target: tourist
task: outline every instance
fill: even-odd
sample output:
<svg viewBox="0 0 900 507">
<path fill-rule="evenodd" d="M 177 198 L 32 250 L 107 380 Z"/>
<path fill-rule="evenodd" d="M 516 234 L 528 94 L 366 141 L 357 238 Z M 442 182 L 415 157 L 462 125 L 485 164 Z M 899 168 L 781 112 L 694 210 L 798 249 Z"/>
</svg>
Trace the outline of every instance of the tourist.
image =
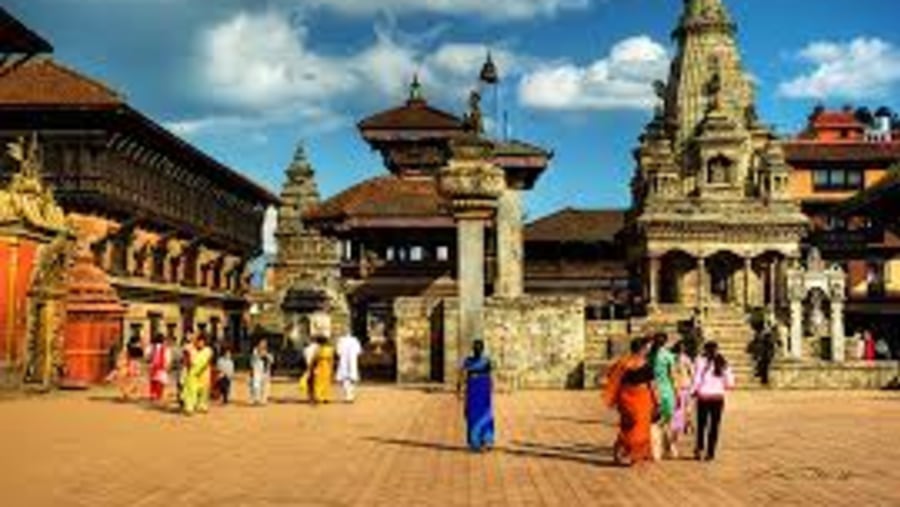
<svg viewBox="0 0 900 507">
<path fill-rule="evenodd" d="M 692 393 L 697 399 L 697 432 L 695 452 L 695 458 L 710 461 L 715 458 L 719 429 L 724 408 L 726 391 L 734 387 L 734 376 L 725 359 L 718 351 L 718 346 L 716 342 L 711 341 L 704 344 L 703 353 L 697 360 L 692 388 Z"/>
<path fill-rule="evenodd" d="M 115 364 L 112 370 L 106 378 L 106 382 L 115 383 L 119 390 L 120 394 L 121 401 L 128 401 L 137 394 L 134 388 L 135 384 L 132 381 L 129 375 L 129 370 L 130 364 L 127 347 L 120 346 L 116 355 Z"/>
<path fill-rule="evenodd" d="M 675 357 L 675 364 L 674 375 L 676 395 L 676 407 L 671 426 L 671 432 L 673 448 L 681 435 L 689 433 L 692 426 L 691 419 L 692 415 L 691 406 L 691 386 L 694 372 L 693 363 L 687 354 L 684 341 L 680 340 L 673 346 L 672 351 Z"/>
<path fill-rule="evenodd" d="M 864 359 L 867 361 L 873 361 L 876 359 L 875 340 L 870 330 L 866 330 L 864 333 Z"/>
<path fill-rule="evenodd" d="M 650 460 L 652 456 L 651 441 L 651 428 L 656 408 L 656 401 L 653 387 L 654 371 L 652 365 L 646 360 L 652 341 L 646 338 L 635 338 L 630 345 L 630 353 L 613 364 L 606 378 L 603 397 L 607 406 L 617 409 L 620 415 L 619 432 L 614 447 L 613 455 L 616 462 L 625 465 L 631 465 Z"/>
<path fill-rule="evenodd" d="M 459 374 L 457 386 L 457 396 L 462 396 L 461 387 L 465 381 L 465 409 L 464 413 L 467 429 L 467 442 L 470 449 L 476 452 L 488 451 L 493 447 L 495 436 L 492 400 L 492 367 L 491 362 L 484 352 L 484 342 L 477 338 L 472 345 L 472 354 L 463 361 Z"/>
<path fill-rule="evenodd" d="M 219 357 L 216 362 L 216 368 L 218 375 L 216 382 L 216 388 L 222 399 L 223 404 L 228 405 L 230 397 L 230 391 L 235 371 L 234 363 L 230 347 L 224 346 Z"/>
<path fill-rule="evenodd" d="M 331 390 L 334 374 L 335 350 L 329 343 L 325 336 L 321 335 L 316 338 L 317 345 L 311 368 L 312 399 L 313 403 L 328 403 L 331 399 Z"/>
<path fill-rule="evenodd" d="M 755 375 L 763 385 L 768 386 L 770 381 L 770 377 L 771 365 L 774 359 L 778 343 L 773 332 L 768 329 L 758 332 L 755 339 L 751 343 L 749 349 L 756 363 Z"/>
<path fill-rule="evenodd" d="M 250 362 L 251 373 L 250 380 L 250 394 L 251 402 L 255 405 L 264 405 L 267 403 L 270 391 L 273 356 L 269 353 L 266 339 L 264 338 L 257 343 L 252 352 Z"/>
<path fill-rule="evenodd" d="M 152 402 L 159 403 L 164 401 L 165 388 L 168 383 L 168 368 L 171 360 L 170 351 L 162 334 L 157 334 L 152 340 L 150 348 L 148 352 L 149 372 L 150 398 Z"/>
<path fill-rule="evenodd" d="M 183 399 L 182 394 L 187 370 L 186 366 L 190 355 L 193 351 L 193 339 L 190 332 L 186 331 L 181 344 L 174 347 L 172 357 L 172 375 L 176 383 L 175 398 L 180 407 L 183 408 Z"/>
<path fill-rule="evenodd" d="M 124 378 L 125 399 L 138 398 L 142 379 L 142 365 L 145 356 L 141 338 L 136 335 L 130 338 L 126 347 L 127 353 L 127 365 L 125 379 Z"/>
<path fill-rule="evenodd" d="M 312 384 L 312 368 L 317 350 L 318 346 L 315 340 L 310 340 L 302 351 L 304 363 L 304 371 L 300 379 L 299 386 L 301 398 L 313 401 L 312 395 L 313 391 Z"/>
<path fill-rule="evenodd" d="M 337 379 L 342 385 L 343 396 L 345 402 L 353 402 L 355 398 L 355 384 L 359 382 L 358 358 L 362 352 L 362 348 L 358 339 L 351 334 L 346 334 L 337 340 L 336 350 L 338 357 Z"/>
<path fill-rule="evenodd" d="M 208 409 L 210 390 L 210 374 L 212 351 L 206 342 L 206 336 L 202 333 L 198 333 L 191 348 L 188 350 L 185 359 L 185 369 L 184 384 L 182 390 L 182 396 L 184 412 L 189 415 L 197 411 L 205 413 Z"/>
<path fill-rule="evenodd" d="M 649 356 L 654 372 L 654 378 L 656 390 L 656 399 L 658 400 L 659 420 L 656 424 L 657 438 L 653 440 L 653 455 L 655 460 L 661 459 L 664 451 L 671 457 L 677 457 L 677 450 L 674 446 L 671 425 L 676 406 L 676 397 L 674 375 L 674 370 L 676 366 L 676 356 L 665 347 L 669 337 L 664 333 L 658 333 L 654 336 Z"/>
</svg>

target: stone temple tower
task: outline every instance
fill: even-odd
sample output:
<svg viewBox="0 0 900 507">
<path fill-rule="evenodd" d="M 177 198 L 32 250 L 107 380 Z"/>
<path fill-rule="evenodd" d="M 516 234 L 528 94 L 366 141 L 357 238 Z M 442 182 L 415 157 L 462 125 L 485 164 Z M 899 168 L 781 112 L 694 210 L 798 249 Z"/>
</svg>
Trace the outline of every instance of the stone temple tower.
<svg viewBox="0 0 900 507">
<path fill-rule="evenodd" d="M 678 46 L 667 82 L 655 83 L 660 102 L 635 151 L 637 166 L 632 182 L 633 203 L 628 224 L 633 239 L 629 257 L 632 268 L 643 282 L 643 300 L 652 321 L 679 320 L 696 315 L 742 320 L 749 310 L 762 307 L 774 317 L 783 302 L 786 264 L 800 256 L 800 241 L 808 222 L 788 193 L 788 169 L 780 141 L 756 116 L 752 83 L 742 66 L 735 37 L 736 26 L 721 0 L 685 0 L 682 14 L 672 36 Z"/>
<path fill-rule="evenodd" d="M 302 144 L 297 147 L 292 161 L 285 172 L 286 179 L 281 192 L 276 231 L 277 253 L 273 265 L 273 289 L 285 335 L 299 345 L 311 335 L 311 315 L 316 314 L 326 314 L 330 315 L 329 329 L 321 331 L 331 334 L 345 331 L 347 324 L 347 307 L 340 281 L 340 267 L 339 246 L 336 240 L 323 235 L 318 230 L 307 225 L 303 219 L 307 212 L 319 203 L 319 195 L 315 179 L 315 172 L 306 155 Z"/>
</svg>

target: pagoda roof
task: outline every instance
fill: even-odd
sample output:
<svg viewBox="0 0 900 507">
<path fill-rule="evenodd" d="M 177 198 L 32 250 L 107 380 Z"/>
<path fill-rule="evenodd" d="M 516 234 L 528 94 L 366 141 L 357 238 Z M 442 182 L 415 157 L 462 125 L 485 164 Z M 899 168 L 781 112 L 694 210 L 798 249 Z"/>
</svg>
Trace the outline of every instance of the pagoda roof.
<svg viewBox="0 0 900 507">
<path fill-rule="evenodd" d="M 234 170 L 222 164 L 127 104 L 123 97 L 104 84 L 81 74 L 47 57 L 40 57 L 0 67 L 0 110 L 8 120 L 3 127 L 8 129 L 17 123 L 25 130 L 76 128 L 88 126 L 132 135 L 136 139 L 182 161 L 185 166 L 228 184 L 236 192 L 249 192 L 262 203 L 273 204 L 280 201 L 270 192 Z"/>
<path fill-rule="evenodd" d="M 418 98 L 408 99 L 404 105 L 380 112 L 362 120 L 358 123 L 358 127 L 367 140 L 380 138 L 387 134 L 393 136 L 406 132 L 412 137 L 445 137 L 464 130 L 463 122 L 459 117 L 431 106 L 424 99 Z"/>
<path fill-rule="evenodd" d="M 389 175 L 372 178 L 359 183 L 320 203 L 305 214 L 304 219 L 312 221 L 339 222 L 350 221 L 356 223 L 389 219 L 414 220 L 408 224 L 413 225 L 416 220 L 422 220 L 421 225 L 436 224 L 453 226 L 449 200 L 439 193 L 436 182 L 433 177 L 400 177 Z"/>
<path fill-rule="evenodd" d="M 807 163 L 851 162 L 872 163 L 885 163 L 889 164 L 900 160 L 900 142 L 888 142 L 884 143 L 859 141 L 855 142 L 821 142 L 805 140 L 784 141 L 784 148 L 786 159 L 790 164 Z"/>
<path fill-rule="evenodd" d="M 525 241 L 532 242 L 583 243 L 614 242 L 617 234 L 624 228 L 626 211 L 621 209 L 577 209 L 568 207 L 538 219 L 526 225 L 525 230 Z"/>
<path fill-rule="evenodd" d="M 4 8 L 0 5 L 0 53 L 22 53 L 27 54 L 48 53 L 53 51 L 53 47 L 49 42 L 26 26 L 13 16 Z"/>
<path fill-rule="evenodd" d="M 85 76 L 47 57 L 41 57 L 21 62 L 13 63 L 0 67 L 0 107 L 20 106 L 103 107 L 117 106 L 125 104 L 123 98 L 110 88 L 98 81 Z"/>
</svg>

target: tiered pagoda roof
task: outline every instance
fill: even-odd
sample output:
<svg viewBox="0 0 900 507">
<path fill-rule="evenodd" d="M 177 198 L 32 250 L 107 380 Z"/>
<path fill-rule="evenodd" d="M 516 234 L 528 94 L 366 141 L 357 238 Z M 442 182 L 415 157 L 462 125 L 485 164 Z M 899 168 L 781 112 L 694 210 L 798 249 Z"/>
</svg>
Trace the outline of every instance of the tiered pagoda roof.
<svg viewBox="0 0 900 507">
<path fill-rule="evenodd" d="M 5 127 L 26 130 L 82 128 L 115 129 L 121 134 L 130 135 L 159 150 L 181 160 L 183 164 L 231 186 L 235 192 L 249 192 L 255 198 L 267 204 L 278 203 L 277 197 L 244 176 L 217 161 L 128 105 L 123 97 L 105 84 L 76 72 L 45 55 L 22 62 L 16 62 L 0 67 L 0 111 L 4 115 Z"/>
<path fill-rule="evenodd" d="M 339 222 L 347 226 L 367 225 L 376 227 L 381 226 L 441 226 L 454 227 L 448 200 L 439 193 L 435 180 L 429 177 L 403 178 L 390 175 L 369 179 L 351 187 L 322 203 L 308 212 L 304 218 L 309 221 L 320 222 Z"/>
</svg>

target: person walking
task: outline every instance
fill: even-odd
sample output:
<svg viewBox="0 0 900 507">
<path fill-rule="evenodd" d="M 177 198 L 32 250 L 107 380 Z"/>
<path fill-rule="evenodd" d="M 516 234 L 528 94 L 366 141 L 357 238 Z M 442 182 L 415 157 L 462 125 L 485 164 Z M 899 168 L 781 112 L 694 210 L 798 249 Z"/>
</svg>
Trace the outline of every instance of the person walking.
<svg viewBox="0 0 900 507">
<path fill-rule="evenodd" d="M 608 407 L 617 409 L 620 415 L 618 435 L 614 444 L 613 455 L 616 462 L 628 466 L 652 459 L 651 428 L 656 407 L 654 389 L 652 385 L 654 375 L 653 366 L 646 360 L 653 340 L 645 338 L 637 338 L 631 341 L 629 354 L 616 361 L 608 372 L 603 392 L 603 400 Z"/>
<path fill-rule="evenodd" d="M 335 349 L 328 343 L 328 339 L 323 335 L 319 335 L 316 339 L 317 346 L 312 365 L 312 376 L 311 380 L 312 388 L 312 400 L 314 404 L 327 403 L 331 401 L 331 390 L 334 377 Z"/>
<path fill-rule="evenodd" d="M 206 337 L 202 332 L 195 336 L 193 347 L 185 353 L 185 377 L 182 392 L 183 407 L 186 414 L 190 415 L 198 411 L 204 413 L 208 411 L 210 388 L 210 374 L 212 351 L 206 342 Z"/>
<path fill-rule="evenodd" d="M 680 340 L 672 347 L 672 352 L 675 357 L 675 366 L 674 375 L 676 395 L 676 407 L 671 426 L 672 431 L 673 443 L 677 443 L 680 436 L 689 433 L 692 427 L 692 410 L 691 389 L 694 373 L 694 367 L 693 362 L 687 354 L 684 341 Z"/>
<path fill-rule="evenodd" d="M 270 391 L 271 381 L 271 374 L 273 362 L 273 356 L 269 353 L 266 339 L 263 338 L 258 342 L 251 355 L 250 365 L 251 369 L 250 386 L 251 402 L 255 405 L 264 405 L 267 403 Z"/>
<path fill-rule="evenodd" d="M 480 339 L 475 339 L 472 345 L 472 354 L 463 361 L 459 374 L 457 386 L 457 397 L 462 397 L 462 386 L 465 382 L 465 408 L 464 412 L 467 430 L 467 442 L 470 449 L 476 452 L 488 451 L 494 446 L 495 434 L 492 398 L 492 366 L 491 362 L 484 352 L 484 342 Z"/>
<path fill-rule="evenodd" d="M 313 377 L 312 372 L 313 365 L 318 347 L 318 343 L 311 339 L 303 349 L 304 370 L 299 382 L 300 397 L 311 402 L 314 401 L 312 396 L 313 390 L 312 381 Z"/>
<path fill-rule="evenodd" d="M 360 380 L 358 364 L 358 359 L 362 351 L 362 347 L 358 339 L 351 334 L 345 334 L 338 339 L 336 347 L 336 352 L 338 356 L 337 381 L 341 383 L 344 401 L 351 404 L 355 399 L 355 386 Z"/>
<path fill-rule="evenodd" d="M 165 342 L 163 335 L 158 334 L 152 338 L 151 346 L 148 351 L 149 372 L 150 400 L 155 403 L 160 403 L 164 401 L 165 389 L 169 379 L 168 370 L 171 359 L 171 354 L 169 348 Z"/>
<path fill-rule="evenodd" d="M 216 382 L 217 390 L 221 397 L 223 404 L 228 405 L 230 398 L 230 391 L 235 371 L 234 362 L 232 356 L 230 346 L 223 347 L 220 355 L 216 363 L 216 368 L 218 376 Z"/>
<path fill-rule="evenodd" d="M 671 426 L 676 407 L 676 399 L 674 373 L 676 365 L 676 359 L 674 355 L 666 346 L 668 339 L 667 333 L 656 333 L 653 338 L 653 342 L 649 356 L 653 367 L 659 419 L 655 424 L 658 437 L 654 441 L 653 455 L 655 460 L 660 460 L 666 453 L 669 457 L 677 458 L 678 453 L 674 443 Z"/>
<path fill-rule="evenodd" d="M 692 393 L 697 399 L 697 428 L 696 443 L 694 455 L 695 459 L 703 459 L 710 461 L 715 459 L 721 421 L 724 409 L 726 392 L 734 387 L 735 383 L 734 376 L 725 358 L 718 351 L 718 343 L 711 341 L 704 344 L 703 349 L 703 354 L 697 359 L 692 387 Z"/>
</svg>

